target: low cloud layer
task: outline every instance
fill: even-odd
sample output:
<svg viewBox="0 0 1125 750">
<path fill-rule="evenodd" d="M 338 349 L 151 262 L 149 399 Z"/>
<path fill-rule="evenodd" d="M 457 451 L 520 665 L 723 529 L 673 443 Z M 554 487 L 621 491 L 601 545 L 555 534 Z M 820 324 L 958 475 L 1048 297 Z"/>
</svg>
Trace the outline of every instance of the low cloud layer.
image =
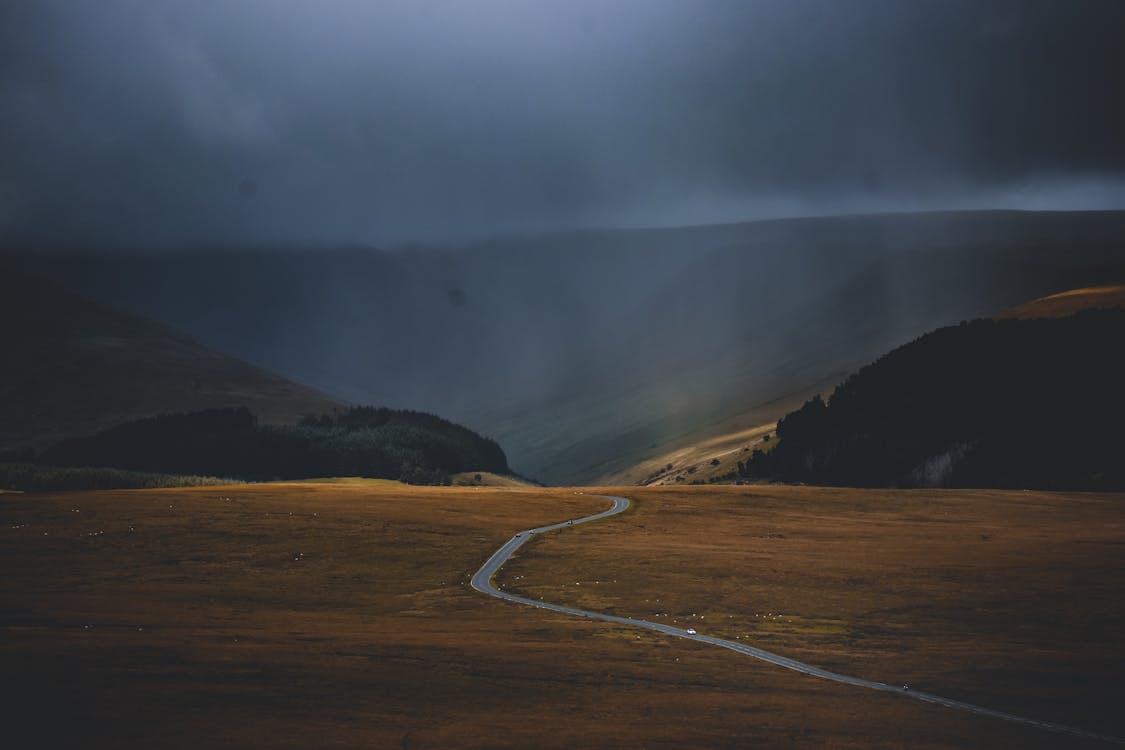
<svg viewBox="0 0 1125 750">
<path fill-rule="evenodd" d="M 835 212 L 954 207 L 1100 208 L 1125 206 L 1125 104 L 1121 98 L 1125 4 L 1114 2 L 818 0 L 647 0 L 539 2 L 512 0 L 306 1 L 39 0 L 5 4 L 0 13 L 0 238 L 9 243 L 176 245 L 201 242 L 352 241 L 391 244 L 590 225 L 660 225 Z"/>
</svg>

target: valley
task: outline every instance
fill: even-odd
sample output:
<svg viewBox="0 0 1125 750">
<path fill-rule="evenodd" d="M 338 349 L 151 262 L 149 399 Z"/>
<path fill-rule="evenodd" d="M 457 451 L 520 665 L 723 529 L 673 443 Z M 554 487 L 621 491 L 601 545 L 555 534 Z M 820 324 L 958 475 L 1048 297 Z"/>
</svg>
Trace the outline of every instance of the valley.
<svg viewBox="0 0 1125 750">
<path fill-rule="evenodd" d="M 1040 0 L 566 0 L 223 2 L 40 0 L 0 3 L 0 750 L 869 750 L 1084 750 L 1125 745 L 1125 476 L 1125 2 Z"/>
<path fill-rule="evenodd" d="M 159 322 L 208 346 L 347 402 L 433 412 L 501 442 L 515 472 L 550 485 L 614 481 L 638 462 L 655 459 L 695 440 L 713 437 L 715 425 L 824 383 L 832 383 L 894 347 L 939 326 L 993 314 L 1028 300 L 1078 287 L 1117 283 L 1125 272 L 1125 212 L 962 211 L 818 217 L 664 229 L 588 230 L 399 249 L 347 246 L 201 247 L 166 253 L 129 249 L 11 255 L 8 264 L 54 280 L 70 291 Z"/>
</svg>

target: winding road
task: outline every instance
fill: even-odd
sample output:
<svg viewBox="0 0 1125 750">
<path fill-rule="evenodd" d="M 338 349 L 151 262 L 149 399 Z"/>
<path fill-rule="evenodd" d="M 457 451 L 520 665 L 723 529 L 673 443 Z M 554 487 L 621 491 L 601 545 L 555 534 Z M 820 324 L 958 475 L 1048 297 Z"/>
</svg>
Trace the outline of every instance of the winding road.
<svg viewBox="0 0 1125 750">
<path fill-rule="evenodd" d="M 694 629 L 683 629 L 651 621 L 605 614 L 537 600 L 509 593 L 495 587 L 492 581 L 495 575 L 517 550 L 537 535 L 614 516 L 627 510 L 632 503 L 627 498 L 604 495 L 596 495 L 612 501 L 613 507 L 601 513 L 519 532 L 495 552 L 471 578 L 471 586 L 479 592 L 508 601 L 575 616 L 650 630 L 728 649 L 753 658 L 807 675 L 848 685 L 885 692 L 979 715 L 1003 720 L 1061 734 L 1125 746 L 1125 739 L 1097 733 L 1072 727 L 1019 716 L 973 704 L 899 686 L 836 673 L 738 642 L 697 633 Z"/>
</svg>

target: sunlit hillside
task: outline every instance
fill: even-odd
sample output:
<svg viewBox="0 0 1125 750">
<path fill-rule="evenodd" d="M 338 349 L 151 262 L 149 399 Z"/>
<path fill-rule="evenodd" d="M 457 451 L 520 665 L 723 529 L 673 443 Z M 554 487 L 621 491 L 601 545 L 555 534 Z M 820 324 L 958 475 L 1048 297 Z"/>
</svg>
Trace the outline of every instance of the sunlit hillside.
<svg viewBox="0 0 1125 750">
<path fill-rule="evenodd" d="M 1125 285 L 1108 285 L 1068 290 L 1018 305 L 997 315 L 998 319 L 1016 318 L 1023 319 L 1063 317 L 1088 309 L 1116 308 L 1125 307 Z"/>
</svg>

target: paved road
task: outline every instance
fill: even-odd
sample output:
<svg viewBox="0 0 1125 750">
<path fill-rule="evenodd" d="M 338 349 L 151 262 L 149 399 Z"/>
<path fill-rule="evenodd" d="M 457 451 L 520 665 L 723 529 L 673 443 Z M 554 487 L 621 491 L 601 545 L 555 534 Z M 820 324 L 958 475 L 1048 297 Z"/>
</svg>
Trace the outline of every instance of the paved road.
<svg viewBox="0 0 1125 750">
<path fill-rule="evenodd" d="M 1063 725 L 1027 718 L 908 688 L 836 673 L 738 642 L 710 636 L 655 622 L 588 611 L 511 594 L 495 587 L 492 580 L 497 572 L 519 548 L 540 534 L 603 519 L 624 512 L 631 504 L 627 498 L 598 495 L 613 502 L 613 507 L 601 513 L 519 532 L 492 555 L 472 577 L 471 584 L 477 591 L 512 602 L 585 618 L 641 628 L 724 648 L 804 674 L 844 684 L 886 692 L 971 713 L 1034 727 L 1052 732 L 1125 746 L 1125 739 L 1101 734 Z"/>
</svg>

